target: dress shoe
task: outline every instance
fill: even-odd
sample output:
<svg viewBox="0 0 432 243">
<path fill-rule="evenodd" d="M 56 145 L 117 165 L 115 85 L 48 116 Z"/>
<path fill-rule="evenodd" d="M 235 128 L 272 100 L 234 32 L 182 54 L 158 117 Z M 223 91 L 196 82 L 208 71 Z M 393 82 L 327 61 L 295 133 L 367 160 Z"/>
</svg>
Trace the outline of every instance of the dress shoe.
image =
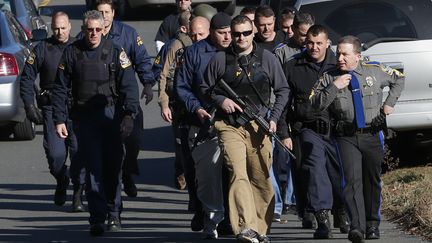
<svg viewBox="0 0 432 243">
<path fill-rule="evenodd" d="M 316 226 L 315 218 L 314 214 L 313 214 L 309 212 L 305 212 L 302 218 L 302 228 L 305 229 L 314 229 Z"/>
<path fill-rule="evenodd" d="M 59 206 L 61 206 L 65 204 L 67 195 L 67 190 L 69 183 L 69 177 L 66 175 L 64 175 L 57 179 L 57 184 L 54 196 L 54 203 Z"/>
<path fill-rule="evenodd" d="M 107 231 L 112 232 L 120 231 L 121 229 L 121 225 L 120 218 L 113 216 L 109 215 L 108 217 L 107 224 Z"/>
<path fill-rule="evenodd" d="M 366 233 L 366 239 L 370 240 L 375 239 L 380 239 L 380 232 L 378 227 L 374 226 L 371 226 L 367 228 Z"/>
<path fill-rule="evenodd" d="M 317 212 L 316 211 L 315 215 L 317 223 L 317 228 L 315 232 L 314 233 L 314 238 L 317 239 L 328 239 L 333 237 L 332 235 L 330 222 L 329 215 L 329 211 L 327 210 L 321 210 Z"/>
<path fill-rule="evenodd" d="M 84 185 L 80 185 L 76 186 L 74 185 L 73 199 L 72 204 L 72 212 L 83 212 L 85 211 L 84 206 L 82 203 L 82 195 L 83 193 Z"/>
<path fill-rule="evenodd" d="M 348 233 L 350 228 L 350 224 L 347 213 L 346 212 L 344 208 L 340 208 L 342 209 L 338 209 L 336 213 L 334 213 L 333 218 L 333 224 L 334 228 L 339 228 L 341 233 Z"/>
<path fill-rule="evenodd" d="M 101 223 L 95 223 L 90 225 L 90 235 L 93 236 L 101 236 L 104 232 L 104 225 Z"/>
<path fill-rule="evenodd" d="M 364 240 L 364 236 L 362 232 L 356 229 L 352 229 L 354 230 L 350 230 L 348 234 L 348 240 L 354 243 L 362 243 L 366 242 Z"/>
<path fill-rule="evenodd" d="M 124 174 L 126 175 L 123 175 L 123 180 L 124 192 L 130 197 L 136 197 L 137 195 L 137 188 L 136 186 L 133 178 L 132 175 L 128 174 Z"/>
<path fill-rule="evenodd" d="M 196 212 L 195 213 L 191 221 L 191 230 L 195 232 L 203 230 L 204 226 L 204 213 L 200 210 Z"/>
</svg>

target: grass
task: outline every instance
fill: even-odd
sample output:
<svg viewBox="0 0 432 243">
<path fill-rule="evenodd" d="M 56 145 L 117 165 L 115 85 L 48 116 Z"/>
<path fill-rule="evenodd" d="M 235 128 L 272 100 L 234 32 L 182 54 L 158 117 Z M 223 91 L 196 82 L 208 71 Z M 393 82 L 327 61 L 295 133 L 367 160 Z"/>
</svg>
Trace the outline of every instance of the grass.
<svg viewBox="0 0 432 243">
<path fill-rule="evenodd" d="M 383 189 L 382 193 L 383 199 L 382 211 L 392 222 L 398 224 L 402 229 L 411 234 L 420 235 L 428 240 L 432 240 L 432 166 L 423 166 L 421 167 L 408 168 L 400 169 L 396 169 L 383 175 L 382 179 L 383 183 Z"/>
</svg>

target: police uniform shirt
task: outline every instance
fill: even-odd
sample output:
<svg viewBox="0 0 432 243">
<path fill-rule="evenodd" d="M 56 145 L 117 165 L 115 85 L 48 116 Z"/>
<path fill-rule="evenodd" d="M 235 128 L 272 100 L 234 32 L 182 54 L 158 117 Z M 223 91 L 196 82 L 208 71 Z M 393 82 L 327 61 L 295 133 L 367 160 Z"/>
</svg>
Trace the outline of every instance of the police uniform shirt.
<svg viewBox="0 0 432 243">
<path fill-rule="evenodd" d="M 51 43 L 54 48 L 58 48 L 62 52 L 69 45 L 75 41 L 76 38 L 70 37 L 66 43 L 61 43 L 57 41 L 54 37 L 51 37 L 42 41 L 35 46 L 28 57 L 24 66 L 23 71 L 21 76 L 20 87 L 21 96 L 25 105 L 29 105 L 34 103 L 34 84 L 38 74 L 46 63 L 44 59 L 52 57 L 45 57 L 45 50 L 47 43 Z M 57 62 L 56 66 L 52 67 L 56 72 L 58 64 Z M 60 59 L 61 55 L 57 58 Z"/>
<path fill-rule="evenodd" d="M 103 39 L 98 47 L 93 49 L 88 48 L 84 39 L 82 39 L 67 47 L 64 52 L 58 68 L 57 76 L 52 97 L 54 110 L 53 119 L 56 124 L 64 122 L 67 118 L 66 114 L 66 105 L 69 88 L 73 90 L 72 81 L 76 77 L 74 71 L 76 65 L 79 65 L 75 48 L 80 50 L 90 59 L 94 58 L 100 48 L 103 48 L 104 42 L 109 41 Z M 126 54 L 120 46 L 114 44 L 113 46 L 112 61 L 116 67 L 115 71 L 116 75 L 115 79 L 118 90 L 117 91 L 122 98 L 121 100 L 123 109 L 127 113 L 136 114 L 138 110 L 139 104 L 138 87 L 132 65 Z"/>
<path fill-rule="evenodd" d="M 160 41 L 164 43 L 165 43 L 171 39 L 174 38 L 180 26 L 179 21 L 179 15 L 177 12 L 176 14 L 172 14 L 166 17 L 161 24 L 156 35 L 155 40 L 156 41 Z"/>
<path fill-rule="evenodd" d="M 273 105 L 269 119 L 277 123 L 289 99 L 290 95 L 290 89 L 287 83 L 281 66 L 274 55 L 269 51 L 264 49 L 262 57 L 261 65 L 266 76 L 268 77 L 275 96 L 275 101 Z M 210 94 L 211 89 L 224 74 L 226 69 L 226 59 L 225 52 L 218 52 L 210 62 L 205 73 L 204 81 L 201 86 L 202 93 L 219 107 L 221 107 L 222 103 L 227 97 L 220 94 Z M 263 106 L 259 114 L 265 117 L 268 110 Z"/>
<path fill-rule="evenodd" d="M 400 96 L 404 86 L 404 75 L 398 71 L 384 66 L 377 63 L 367 63 L 361 62 L 354 71 L 354 73 L 358 80 L 360 85 L 364 110 L 366 124 L 370 124 L 373 118 L 377 116 L 382 105 L 383 94 L 382 90 L 385 86 L 389 86 L 390 90 L 384 104 L 393 107 Z M 338 70 L 326 72 L 320 80 L 315 93 L 311 95 L 311 101 L 314 106 L 320 109 L 325 109 L 328 107 L 336 120 L 353 123 L 355 118 L 355 113 L 352 94 L 348 87 L 340 90 L 333 84 L 334 80 L 341 75 L 346 74 Z"/>
<path fill-rule="evenodd" d="M 132 63 L 133 69 L 137 73 L 140 80 L 142 84 L 149 83 L 153 86 L 156 81 L 152 71 L 152 64 L 151 59 L 144 45 L 144 42 L 142 38 L 133 27 L 116 20 L 112 22 L 112 25 L 110 31 L 103 38 L 112 40 L 117 45 L 123 48 Z M 77 36 L 78 39 L 82 39 L 84 37 L 84 33 L 80 32 Z"/>
<path fill-rule="evenodd" d="M 209 106 L 201 99 L 199 99 L 198 94 L 200 94 L 200 86 L 204 79 L 204 73 L 211 59 L 218 51 L 218 50 L 212 43 L 209 37 L 205 39 L 197 42 L 187 48 L 184 54 L 184 63 L 178 71 L 176 78 L 176 90 L 179 100 L 184 103 L 188 112 L 193 114 L 199 108 L 206 108 Z"/>
</svg>

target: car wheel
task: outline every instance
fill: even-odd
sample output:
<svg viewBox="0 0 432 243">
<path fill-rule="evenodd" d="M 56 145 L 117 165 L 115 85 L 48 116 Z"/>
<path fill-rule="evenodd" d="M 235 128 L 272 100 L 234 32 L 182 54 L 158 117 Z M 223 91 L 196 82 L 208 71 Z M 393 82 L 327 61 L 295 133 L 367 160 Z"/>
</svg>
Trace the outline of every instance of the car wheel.
<svg viewBox="0 0 432 243">
<path fill-rule="evenodd" d="M 34 139 L 35 135 L 35 124 L 27 119 L 26 117 L 25 120 L 22 122 L 18 122 L 14 127 L 13 131 L 15 140 L 30 140 Z"/>
</svg>

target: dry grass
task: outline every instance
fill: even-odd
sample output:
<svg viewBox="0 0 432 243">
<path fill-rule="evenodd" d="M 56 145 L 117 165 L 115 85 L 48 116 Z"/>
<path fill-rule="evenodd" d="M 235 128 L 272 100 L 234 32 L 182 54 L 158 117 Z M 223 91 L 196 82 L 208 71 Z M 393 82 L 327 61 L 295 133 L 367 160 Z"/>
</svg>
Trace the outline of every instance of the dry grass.
<svg viewBox="0 0 432 243">
<path fill-rule="evenodd" d="M 406 231 L 412 234 L 420 235 L 429 240 L 432 240 L 432 166 L 427 166 L 425 167 L 419 167 L 404 169 L 399 169 L 386 173 L 383 177 L 383 192 L 382 190 L 383 200 L 382 211 L 391 221 L 397 224 Z"/>
</svg>

